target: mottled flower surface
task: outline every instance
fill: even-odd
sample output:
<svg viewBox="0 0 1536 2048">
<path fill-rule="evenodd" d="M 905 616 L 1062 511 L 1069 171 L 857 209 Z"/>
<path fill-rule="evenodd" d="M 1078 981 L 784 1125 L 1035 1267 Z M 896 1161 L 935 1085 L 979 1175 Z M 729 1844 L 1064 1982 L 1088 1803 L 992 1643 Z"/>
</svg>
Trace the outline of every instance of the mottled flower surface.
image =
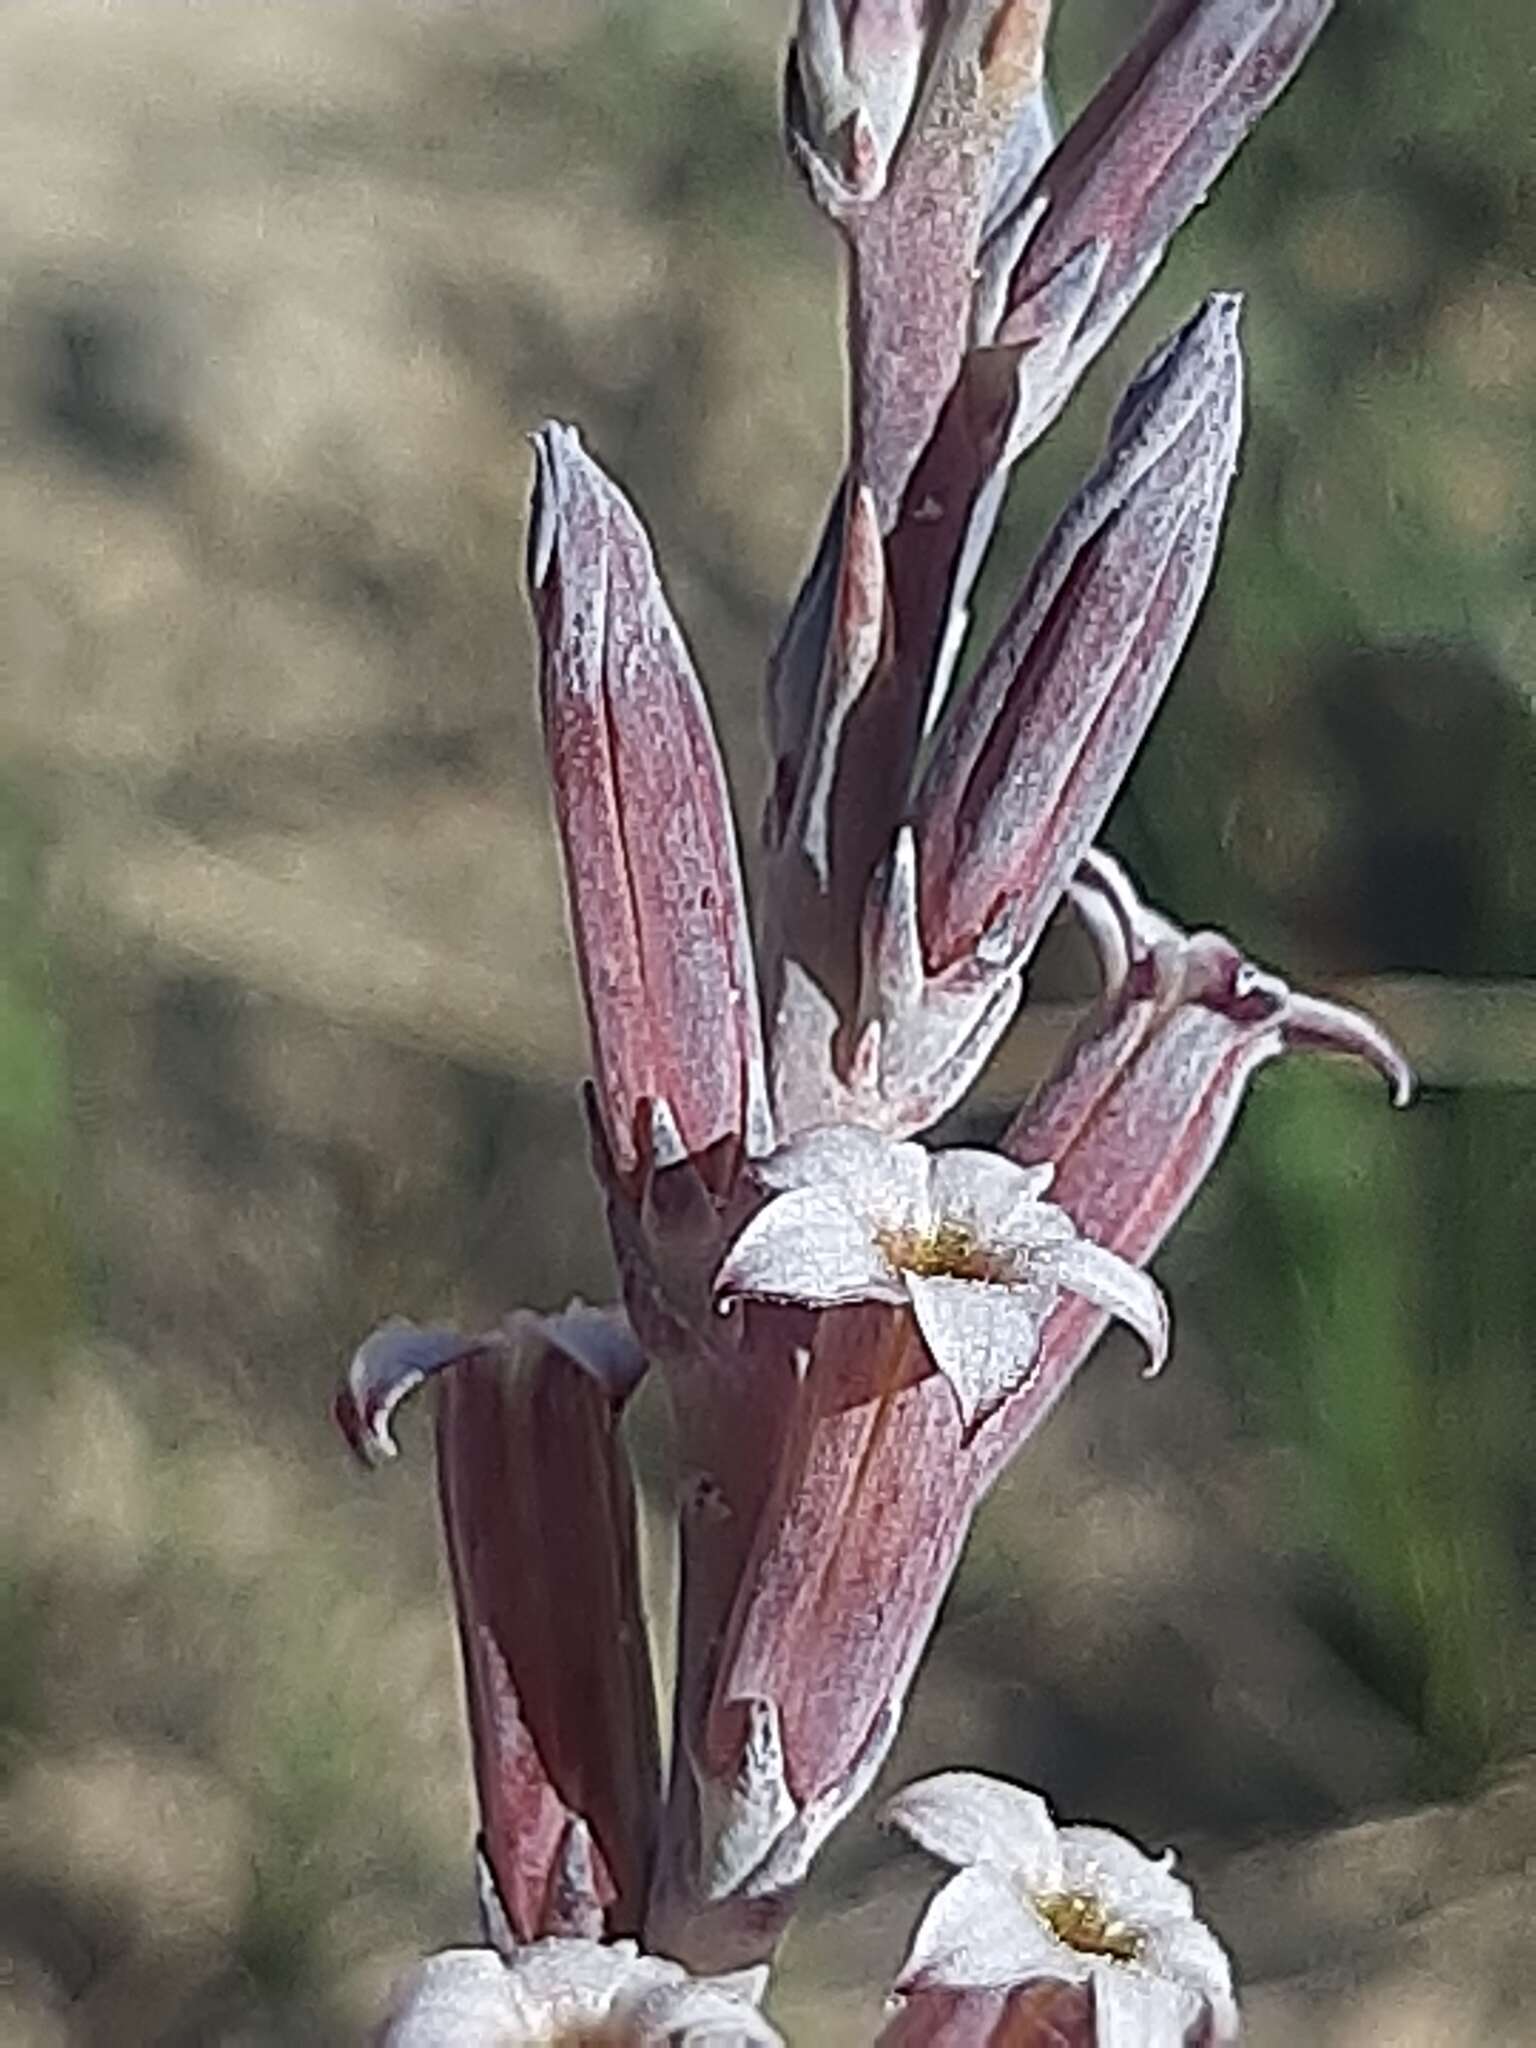
<svg viewBox="0 0 1536 2048">
<path fill-rule="evenodd" d="M 777 2048 L 781 2038 L 757 2010 L 767 1972 L 747 1971 L 729 1977 L 697 1978 L 673 1962 L 641 1953 L 633 1942 L 599 1943 L 576 1939 L 546 1939 L 504 1955 L 487 1948 L 449 1950 L 428 1958 L 397 1988 L 394 2011 L 379 2035 L 379 2048 L 559 2048 Z"/>
<path fill-rule="evenodd" d="M 716 1278 L 719 1296 L 753 1295 L 820 1308 L 866 1299 L 910 1308 L 933 1361 L 950 1382 L 966 1423 L 995 1406 L 1032 1375 L 1044 1318 L 1066 1291 L 1131 1324 L 1148 1347 L 1153 1372 L 1163 1363 L 1168 1343 L 1167 1312 L 1161 1293 L 1147 1273 L 1080 1234 L 1066 1212 L 1043 1198 L 1055 1171 L 1049 1163 L 1025 1168 L 993 1152 L 960 1148 L 931 1152 L 919 1143 L 889 1140 L 863 1126 L 843 1125 L 809 1131 L 754 1166 L 755 1177 L 776 1194 L 734 1242 Z"/>
<path fill-rule="evenodd" d="M 978 1773 L 953 1771 L 910 1786 L 887 1806 L 886 1820 L 958 1872 L 936 1894 L 916 1930 L 899 1982 L 898 1992 L 995 1991 L 1042 1980 L 1089 1987 L 1097 2042 L 1178 2048 L 1200 2027 L 1217 2043 L 1236 2039 L 1237 2023 L 1230 1964 L 1217 1940 L 1195 1915 L 1192 1892 L 1172 1871 L 1172 1857 L 1150 1858 L 1119 1834 L 1095 1825 L 1058 1825 L 1040 1795 Z"/>
</svg>

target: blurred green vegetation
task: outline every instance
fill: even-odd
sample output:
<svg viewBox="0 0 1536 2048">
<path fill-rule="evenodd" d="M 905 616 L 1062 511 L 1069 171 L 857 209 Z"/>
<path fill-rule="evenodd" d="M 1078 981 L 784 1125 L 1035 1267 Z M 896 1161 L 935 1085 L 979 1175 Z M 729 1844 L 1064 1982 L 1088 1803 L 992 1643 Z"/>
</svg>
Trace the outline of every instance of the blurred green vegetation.
<svg viewBox="0 0 1536 2048">
<path fill-rule="evenodd" d="M 14 792 L 0 784 L 0 1327 L 6 1347 L 34 1346 L 45 1354 L 48 1342 L 69 1327 L 75 1316 L 79 1275 L 64 1201 L 66 1182 L 67 1098 L 60 1030 L 53 1009 L 40 898 L 41 834 Z"/>
</svg>

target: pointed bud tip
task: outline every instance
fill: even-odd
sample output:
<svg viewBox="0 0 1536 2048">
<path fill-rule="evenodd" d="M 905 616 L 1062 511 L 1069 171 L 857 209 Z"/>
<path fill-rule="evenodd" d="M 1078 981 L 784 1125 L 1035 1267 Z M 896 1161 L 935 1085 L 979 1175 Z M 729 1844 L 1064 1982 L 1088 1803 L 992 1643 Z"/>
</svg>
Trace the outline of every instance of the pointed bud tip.
<svg viewBox="0 0 1536 2048">
<path fill-rule="evenodd" d="M 555 553 L 562 496 L 563 473 L 572 458 L 583 455 L 579 432 L 573 427 L 549 420 L 527 437 L 534 452 L 535 470 L 529 520 L 527 556 L 529 582 L 535 591 L 544 588 Z"/>
<path fill-rule="evenodd" d="M 646 1135 L 649 1163 L 653 1170 L 664 1170 L 687 1162 L 691 1154 L 680 1129 L 675 1111 L 666 1096 L 657 1096 L 648 1099 L 644 1107 L 646 1118 Z"/>
<path fill-rule="evenodd" d="M 1155 1303 L 1152 1320 L 1131 1325 L 1147 1352 L 1147 1361 L 1140 1371 L 1144 1380 L 1159 1378 L 1170 1359 L 1172 1339 L 1171 1316 L 1167 1300 L 1160 1287 L 1154 1285 L 1153 1296 Z"/>
<path fill-rule="evenodd" d="M 1148 433 L 1159 417 L 1179 423 L 1170 429 L 1165 423 L 1158 437 L 1172 439 L 1197 409 L 1234 410 L 1241 396 L 1243 361 L 1240 330 L 1243 296 L 1235 291 L 1210 294 L 1178 330 L 1146 362 L 1128 386 L 1116 408 L 1110 434 L 1111 445 Z"/>
</svg>

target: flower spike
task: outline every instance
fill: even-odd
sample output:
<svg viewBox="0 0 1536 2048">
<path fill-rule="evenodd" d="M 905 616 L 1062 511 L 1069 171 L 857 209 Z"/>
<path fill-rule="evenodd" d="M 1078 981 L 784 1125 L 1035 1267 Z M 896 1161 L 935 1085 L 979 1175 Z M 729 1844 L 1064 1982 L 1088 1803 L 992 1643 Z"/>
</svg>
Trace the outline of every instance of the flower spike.
<svg viewBox="0 0 1536 2048">
<path fill-rule="evenodd" d="M 1365 1057 L 1406 1101 L 1403 1058 L 1368 1018 L 1291 989 L 1219 933 L 1180 930 L 1094 844 L 1198 615 L 1238 454 L 1243 380 L 1235 296 L 1213 296 L 1147 365 L 1115 412 L 1101 464 L 1058 521 L 993 647 L 952 691 L 971 597 L 1014 461 L 1056 415 L 1236 146 L 1293 73 L 1331 0 L 1153 0 L 1140 42 L 1056 147 L 1043 77 L 1050 0 L 798 0 L 783 103 L 789 149 L 849 249 L 850 445 L 835 502 L 771 666 L 762 943 L 772 1074 L 726 785 L 704 698 L 639 517 L 568 426 L 541 430 L 527 556 L 547 751 L 593 1065 L 584 1100 L 626 1314 L 515 1315 L 482 1335 L 394 1323 L 360 1347 L 336 1409 L 351 1444 L 370 1463 L 394 1456 L 393 1413 L 427 1377 L 439 1379 L 437 1458 L 482 1826 L 476 1861 L 485 1948 L 431 1958 L 404 1988 L 382 2039 L 394 2048 L 521 2040 L 770 2044 L 761 1980 L 719 1974 L 771 1957 L 816 1854 L 882 1768 L 978 1502 L 1050 1410 L 1112 1318 L 1135 1331 L 1155 1372 L 1169 1353 L 1169 1309 L 1146 1265 L 1216 1159 L 1256 1069 L 1291 1048 Z M 886 2044 L 1212 2048 L 1234 2025 L 1228 1964 L 1169 1868 L 1099 1828 L 1059 1828 L 1042 1799 L 962 1772 L 909 1789 L 895 1820 L 957 1868 L 920 1925 Z M 1017 1009 L 1037 939 L 1066 894 L 1100 954 L 1103 993 L 998 1151 L 914 1143 L 969 1088 Z M 623 1407 L 650 1359 L 664 1378 L 676 1425 L 680 1570 L 670 1780 L 663 1795 Z"/>
<path fill-rule="evenodd" d="M 1041 64 L 1049 9 L 1039 0 L 967 0 L 931 38 L 931 67 L 890 172 L 872 203 L 828 205 L 851 240 L 850 347 L 854 371 L 853 479 L 869 486 L 890 552 L 896 667 L 860 722 L 859 746 L 899 810 L 922 733 L 941 701 L 1013 462 L 1045 431 L 1158 267 L 1175 231 L 1199 205 L 1241 142 L 1290 81 L 1331 10 L 1332 0 L 1162 0 L 1138 43 L 1057 147 L 1051 151 Z M 774 744 L 784 773 L 786 712 L 807 717 L 830 620 L 839 520 L 835 510 L 772 666 Z M 859 888 L 882 856 L 876 830 L 860 840 Z M 797 58 L 791 53 L 791 151 L 806 161 L 794 114 Z M 797 759 L 805 751 L 803 730 L 788 751 Z M 829 180 L 811 180 L 827 204 Z"/>
</svg>

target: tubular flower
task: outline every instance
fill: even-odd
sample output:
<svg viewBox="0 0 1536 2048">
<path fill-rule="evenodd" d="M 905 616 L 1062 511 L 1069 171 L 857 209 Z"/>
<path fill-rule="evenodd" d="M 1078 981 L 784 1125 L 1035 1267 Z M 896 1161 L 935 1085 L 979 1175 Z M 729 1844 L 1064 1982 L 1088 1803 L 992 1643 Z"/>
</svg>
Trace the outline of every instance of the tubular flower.
<svg viewBox="0 0 1536 2048">
<path fill-rule="evenodd" d="M 481 1818 L 478 1870 L 483 1923 L 491 1937 L 506 1942 L 633 1932 L 641 1925 L 653 1848 L 660 1769 L 647 1641 L 640 1601 L 633 1489 L 618 1432 L 619 1416 L 645 1365 L 621 1317 L 579 1305 L 546 1319 L 524 1312 L 481 1336 L 392 1322 L 367 1339 L 353 1361 L 337 1407 L 350 1439 L 369 1463 L 395 1453 L 390 1421 L 401 1400 L 430 1375 L 442 1378 L 437 1443 L 442 1516 L 457 1602 L 474 1774 Z"/>
<path fill-rule="evenodd" d="M 958 1872 L 936 1894 L 917 1927 L 898 1986 L 898 1996 L 1009 1991 L 1042 1983 L 1085 1986 L 1094 2029 L 1083 2037 L 1090 2043 L 1182 2048 L 1192 2035 L 1220 2044 L 1236 2039 L 1237 2019 L 1229 1958 L 1195 1913 L 1192 1891 L 1172 1873 L 1172 1854 L 1151 1859 L 1118 1833 L 1092 1825 L 1058 1826 L 1040 1795 L 982 1774 L 953 1771 L 910 1786 L 886 1807 L 884 1819 Z M 1022 2029 L 961 2035 L 976 2042 L 1050 2039 Z M 898 2024 L 886 2039 L 916 2042 L 930 2037 L 916 2026 L 903 2033 Z"/>
<path fill-rule="evenodd" d="M 959 1148 L 937 1152 L 851 1125 L 807 1132 L 757 1164 L 754 1176 L 775 1194 L 735 1241 L 715 1278 L 721 1300 L 747 1295 L 827 1308 L 864 1299 L 910 1309 L 934 1363 L 949 1381 L 966 1425 L 995 1407 L 1032 1376 L 1043 1322 L 1065 1292 L 1127 1322 L 1146 1343 L 1154 1373 L 1167 1356 L 1168 1322 L 1164 1298 L 1148 1274 L 1080 1234 L 1066 1212 L 1043 1198 L 1055 1171 L 1049 1162 L 1026 1169 L 992 1152 Z"/>
</svg>

